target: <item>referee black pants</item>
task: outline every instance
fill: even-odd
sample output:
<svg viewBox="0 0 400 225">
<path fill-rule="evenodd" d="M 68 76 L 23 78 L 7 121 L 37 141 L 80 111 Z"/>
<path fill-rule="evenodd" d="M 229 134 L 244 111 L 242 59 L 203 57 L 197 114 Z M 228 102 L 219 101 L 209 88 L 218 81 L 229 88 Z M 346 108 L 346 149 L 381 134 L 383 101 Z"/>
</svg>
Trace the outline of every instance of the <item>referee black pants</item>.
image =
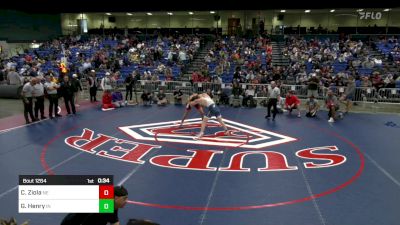
<svg viewBox="0 0 400 225">
<path fill-rule="evenodd" d="M 270 117 L 271 111 L 271 107 L 273 107 L 273 117 L 274 119 L 277 113 L 277 102 L 278 102 L 277 98 L 271 98 L 268 100 L 267 107 L 267 117 Z"/>
</svg>

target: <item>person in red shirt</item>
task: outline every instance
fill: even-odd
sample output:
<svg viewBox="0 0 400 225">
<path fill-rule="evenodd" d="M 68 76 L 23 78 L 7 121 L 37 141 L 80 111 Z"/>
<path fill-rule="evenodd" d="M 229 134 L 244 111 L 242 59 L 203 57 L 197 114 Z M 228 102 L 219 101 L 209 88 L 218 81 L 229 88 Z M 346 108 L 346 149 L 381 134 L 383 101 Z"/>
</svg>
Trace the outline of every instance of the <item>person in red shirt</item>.
<svg viewBox="0 0 400 225">
<path fill-rule="evenodd" d="M 111 110 L 115 109 L 115 105 L 112 102 L 112 96 L 110 91 L 109 90 L 105 90 L 102 99 L 102 110 L 105 111 Z"/>
<path fill-rule="evenodd" d="M 289 115 L 291 113 L 293 109 L 296 109 L 298 114 L 297 113 L 297 117 L 301 117 L 300 106 L 300 101 L 296 95 L 295 94 L 293 90 L 290 90 L 287 94 L 285 101 L 285 109 L 289 111 Z"/>
<path fill-rule="evenodd" d="M 200 80 L 201 78 L 197 72 L 196 69 L 192 74 L 192 81 L 193 83 L 200 82 L 202 81 Z"/>
</svg>

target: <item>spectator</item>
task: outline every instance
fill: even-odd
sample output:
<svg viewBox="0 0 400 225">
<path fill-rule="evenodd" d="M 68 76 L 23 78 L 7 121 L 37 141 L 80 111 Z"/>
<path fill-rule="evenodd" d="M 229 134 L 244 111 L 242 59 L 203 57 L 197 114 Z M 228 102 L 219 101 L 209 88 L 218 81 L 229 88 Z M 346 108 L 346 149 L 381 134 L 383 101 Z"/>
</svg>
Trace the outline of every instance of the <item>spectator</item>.
<svg viewBox="0 0 400 225">
<path fill-rule="evenodd" d="M 317 77 L 316 78 L 316 74 L 313 74 L 311 78 L 308 80 L 307 95 L 309 98 L 312 95 L 316 97 L 318 96 L 318 91 L 319 81 Z"/>
<path fill-rule="evenodd" d="M 15 67 L 11 68 L 7 75 L 7 80 L 9 85 L 15 85 L 20 86 L 22 85 L 22 81 L 21 78 L 17 72 L 15 72 L 15 68 L 13 68 Z"/>
</svg>

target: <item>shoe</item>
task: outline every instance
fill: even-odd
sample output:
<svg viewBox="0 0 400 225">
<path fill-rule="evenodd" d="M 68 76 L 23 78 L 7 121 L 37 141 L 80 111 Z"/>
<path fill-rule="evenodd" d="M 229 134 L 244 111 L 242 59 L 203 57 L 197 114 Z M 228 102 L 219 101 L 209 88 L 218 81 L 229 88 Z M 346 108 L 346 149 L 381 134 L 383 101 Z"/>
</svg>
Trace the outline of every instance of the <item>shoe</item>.
<svg viewBox="0 0 400 225">
<path fill-rule="evenodd" d="M 327 121 L 331 123 L 335 122 L 333 118 L 331 117 L 331 118 Z"/>
<path fill-rule="evenodd" d="M 42 115 L 41 120 L 47 119 L 47 117 L 43 116 Z"/>
<path fill-rule="evenodd" d="M 56 114 L 55 117 L 62 117 L 62 115 L 58 114 Z"/>
<path fill-rule="evenodd" d="M 53 116 L 49 116 L 50 120 L 51 119 L 55 118 Z"/>
<path fill-rule="evenodd" d="M 271 116 L 270 115 L 266 115 L 265 118 L 266 119 L 270 119 Z"/>
<path fill-rule="evenodd" d="M 272 121 L 275 121 L 275 117 L 274 118 L 273 116 Z"/>
<path fill-rule="evenodd" d="M 197 140 L 202 138 L 204 134 L 205 133 L 198 133 L 200 134 L 196 135 L 194 139 Z"/>
<path fill-rule="evenodd" d="M 298 114 L 297 117 L 300 118 L 301 118 L 301 114 Z"/>
<path fill-rule="evenodd" d="M 314 117 L 316 115 L 316 111 L 312 113 L 311 116 Z"/>
</svg>

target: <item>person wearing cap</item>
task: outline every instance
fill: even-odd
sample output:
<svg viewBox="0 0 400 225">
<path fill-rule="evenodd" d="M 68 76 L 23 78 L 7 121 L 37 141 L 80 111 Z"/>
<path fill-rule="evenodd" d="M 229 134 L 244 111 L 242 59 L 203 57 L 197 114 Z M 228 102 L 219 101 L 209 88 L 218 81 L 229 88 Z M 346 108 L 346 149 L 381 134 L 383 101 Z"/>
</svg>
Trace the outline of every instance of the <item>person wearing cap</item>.
<svg viewBox="0 0 400 225">
<path fill-rule="evenodd" d="M 79 95 L 79 92 L 83 90 L 82 89 L 81 83 L 79 79 L 77 74 L 73 74 L 72 76 L 72 80 L 71 81 L 73 86 L 74 94 L 74 103 L 76 107 L 77 107 L 81 106 L 78 104 L 79 98 L 78 99 Z"/>
<path fill-rule="evenodd" d="M 285 109 L 289 111 L 289 114 L 291 114 L 292 110 L 295 109 L 297 110 L 297 117 L 301 117 L 300 106 L 300 101 L 293 90 L 290 90 L 287 94 L 285 100 Z"/>
<path fill-rule="evenodd" d="M 60 225 L 105 225 L 109 224 L 114 225 L 119 225 L 121 224 L 119 220 L 118 213 L 119 209 L 124 208 L 127 202 L 128 196 L 128 192 L 126 188 L 122 186 L 114 186 L 114 213 L 71 213 L 65 216 Z"/>
<path fill-rule="evenodd" d="M 91 70 L 88 79 L 89 84 L 90 88 L 89 87 L 90 97 L 90 101 L 93 102 L 97 102 L 96 98 L 97 92 L 98 82 L 97 82 L 95 70 Z"/>
</svg>

